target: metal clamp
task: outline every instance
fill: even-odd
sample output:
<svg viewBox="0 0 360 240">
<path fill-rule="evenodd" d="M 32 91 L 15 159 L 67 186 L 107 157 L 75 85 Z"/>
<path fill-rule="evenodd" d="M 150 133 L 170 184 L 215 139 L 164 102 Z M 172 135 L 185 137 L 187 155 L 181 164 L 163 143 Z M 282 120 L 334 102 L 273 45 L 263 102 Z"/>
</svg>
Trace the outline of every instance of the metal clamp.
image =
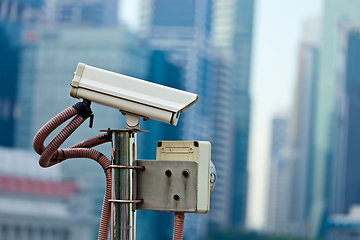
<svg viewBox="0 0 360 240">
<path fill-rule="evenodd" d="M 143 166 L 130 166 L 126 165 L 128 166 L 120 165 L 110 165 L 109 168 L 113 168 L 126 169 L 136 169 L 134 170 L 138 169 L 145 170 L 145 167 Z"/>
<path fill-rule="evenodd" d="M 141 170 L 145 170 L 145 168 L 144 166 L 140 166 L 118 165 L 110 165 L 109 168 L 127 169 L 132 170 L 136 170 L 140 169 Z M 143 203 L 144 201 L 143 199 L 135 200 L 124 200 L 110 199 L 109 202 L 116 203 L 134 204 L 139 203 Z"/>
<path fill-rule="evenodd" d="M 129 204 L 136 203 L 143 203 L 144 201 L 143 199 L 135 200 L 119 200 L 112 199 L 108 200 L 109 202 L 118 203 L 125 203 Z"/>
</svg>

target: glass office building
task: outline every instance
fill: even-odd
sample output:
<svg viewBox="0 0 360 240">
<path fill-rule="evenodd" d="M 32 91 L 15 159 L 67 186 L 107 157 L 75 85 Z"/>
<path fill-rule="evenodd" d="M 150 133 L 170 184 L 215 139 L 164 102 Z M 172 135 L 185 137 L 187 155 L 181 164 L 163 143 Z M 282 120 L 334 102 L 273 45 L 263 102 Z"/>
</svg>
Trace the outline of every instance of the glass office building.
<svg viewBox="0 0 360 240">
<path fill-rule="evenodd" d="M 353 218 L 354 213 L 353 209 L 358 209 L 358 204 L 360 200 L 360 188 L 358 184 L 360 178 L 358 173 L 360 153 L 358 143 L 359 143 L 360 129 L 359 119 L 360 103 L 359 95 L 360 87 L 360 72 L 359 68 L 360 60 L 360 30 L 357 23 L 351 23 L 346 21 L 341 24 L 339 45 L 341 49 L 338 60 L 337 89 L 335 109 L 334 149 L 332 153 L 333 157 L 333 161 L 331 171 L 330 193 L 328 218 L 328 222 L 335 223 L 339 215 L 344 216 L 349 213 L 349 219 Z M 359 236 L 352 233 L 354 231 L 346 224 L 334 224 L 338 232 L 342 232 L 345 235 Z M 336 230 L 333 228 L 329 228 L 326 233 L 328 237 Z"/>
<path fill-rule="evenodd" d="M 321 23 L 319 19 L 311 19 L 306 21 L 303 27 L 302 37 L 299 48 L 298 60 L 297 79 L 295 87 L 290 121 L 289 148 L 289 160 L 291 163 L 291 183 L 289 203 L 289 214 L 287 220 L 288 233 L 294 234 L 299 237 L 308 237 L 309 213 L 310 200 L 312 193 L 311 188 L 312 182 L 311 180 L 314 163 L 313 158 L 314 118 L 315 114 L 316 86 L 318 77 L 319 59 L 319 46 L 321 30 Z"/>
<path fill-rule="evenodd" d="M 18 115 L 17 107 L 15 104 L 17 93 L 16 85 L 17 86 L 18 71 L 20 48 L 20 44 L 21 24 L 31 22 L 30 13 L 41 7 L 42 0 L 20 1 L 15 0 L 9 1 L 0 0 L 0 5 L 0 71 L 2 74 L 1 78 L 0 99 L 0 133 L 1 131 L 0 145 L 10 147 L 14 145 L 14 140 L 15 120 Z"/>
<path fill-rule="evenodd" d="M 289 200 L 290 180 L 290 166 L 291 166 L 286 149 L 288 146 L 288 142 L 289 120 L 287 114 L 278 114 L 272 119 L 271 130 L 271 148 L 270 169 L 268 191 L 268 201 L 267 224 L 266 232 L 275 233 L 282 233 L 286 231 L 286 225 L 288 222 Z"/>
<path fill-rule="evenodd" d="M 225 187 L 230 187 L 230 195 L 224 196 L 223 194 L 214 192 L 213 198 L 218 198 L 218 201 L 228 203 L 228 208 L 224 205 L 217 211 L 212 214 L 211 218 L 214 223 L 219 224 L 218 216 L 222 220 L 222 214 L 229 214 L 229 218 L 224 223 L 237 227 L 245 227 L 248 176 L 247 169 L 248 145 L 249 124 L 250 110 L 250 97 L 249 92 L 251 61 L 254 7 L 254 0 L 232 0 L 226 1 L 214 0 L 212 14 L 212 43 L 217 52 L 227 61 L 230 80 L 231 91 L 228 93 L 231 97 L 231 101 L 227 103 L 232 110 L 229 116 L 233 125 L 231 132 L 227 132 L 227 137 L 233 138 L 233 144 L 227 146 L 232 152 L 232 161 L 227 163 L 231 170 L 226 173 L 231 176 L 230 180 L 223 183 Z M 223 158 L 219 158 L 217 166 L 222 167 L 223 162 L 228 161 Z M 217 140 L 221 142 L 224 138 Z M 230 202 L 226 201 L 226 198 L 230 200 Z"/>
<path fill-rule="evenodd" d="M 312 176 L 312 190 L 309 230 L 312 237 L 319 235 L 323 235 L 325 220 L 328 212 L 329 196 L 330 171 L 334 156 L 332 152 L 334 142 L 335 110 L 337 82 L 337 73 L 339 37 L 341 22 L 346 21 L 356 22 L 360 20 L 360 2 L 353 0 L 324 0 L 324 7 L 323 26 L 320 51 L 319 76 L 317 87 L 315 122 L 314 153 L 314 162 Z"/>
<path fill-rule="evenodd" d="M 141 16 L 140 27 L 142 36 L 148 38 L 151 49 L 166 53 L 166 58 L 179 69 L 179 79 L 175 83 L 180 89 L 195 93 L 199 95 L 199 101 L 193 106 L 180 116 L 179 124 L 176 128 L 172 127 L 168 128 L 172 135 L 172 140 L 211 140 L 212 130 L 210 98 L 211 90 L 211 61 L 209 39 L 210 34 L 211 12 L 211 1 L 203 0 L 188 0 L 179 2 L 162 0 L 143 0 L 141 7 Z M 140 228 L 148 228 L 149 224 L 155 226 L 144 239 L 161 239 L 163 235 L 167 233 L 169 239 L 171 236 L 173 215 L 164 213 L 146 212 L 147 218 L 147 225 Z M 187 214 L 185 222 L 185 237 L 189 239 L 198 239 L 206 234 L 208 219 L 208 215 L 198 214 Z M 164 223 L 160 227 L 160 222 Z"/>
<path fill-rule="evenodd" d="M 247 158 L 250 105 L 249 88 L 254 1 L 215 1 L 209 0 L 183 1 L 177 4 L 172 1 L 155 0 L 149 1 L 143 0 L 141 10 L 141 32 L 145 37 L 149 37 L 149 42 L 152 48 L 166 52 L 170 61 L 178 66 L 182 74 L 181 85 L 184 90 L 199 94 L 199 102 L 186 112 L 180 121 L 182 130 L 178 137 L 182 139 L 211 140 L 212 146 L 212 160 L 217 168 L 218 179 L 216 189 L 211 196 L 211 210 L 208 215 L 191 216 L 186 218 L 185 233 L 192 231 L 191 238 L 199 238 L 194 229 L 198 226 L 199 232 L 206 232 L 208 217 L 214 226 L 232 226 L 241 227 L 245 226 L 247 190 Z M 187 226 L 193 226 L 192 230 Z"/>
</svg>

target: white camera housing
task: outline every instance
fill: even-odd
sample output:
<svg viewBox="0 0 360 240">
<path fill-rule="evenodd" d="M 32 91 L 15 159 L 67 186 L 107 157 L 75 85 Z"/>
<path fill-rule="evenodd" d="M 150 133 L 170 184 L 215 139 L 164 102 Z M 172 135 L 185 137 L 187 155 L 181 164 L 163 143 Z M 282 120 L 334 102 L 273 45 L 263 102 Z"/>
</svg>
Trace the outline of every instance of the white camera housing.
<svg viewBox="0 0 360 240">
<path fill-rule="evenodd" d="M 115 108 L 125 113 L 133 114 L 145 118 L 149 118 L 164 122 L 176 126 L 178 121 L 179 115 L 192 105 L 196 103 L 199 95 L 191 93 L 168 87 L 142 80 L 90 66 L 83 63 L 79 63 L 73 78 L 71 85 L 70 95 L 75 98 L 80 98 L 89 100 L 97 103 Z"/>
</svg>

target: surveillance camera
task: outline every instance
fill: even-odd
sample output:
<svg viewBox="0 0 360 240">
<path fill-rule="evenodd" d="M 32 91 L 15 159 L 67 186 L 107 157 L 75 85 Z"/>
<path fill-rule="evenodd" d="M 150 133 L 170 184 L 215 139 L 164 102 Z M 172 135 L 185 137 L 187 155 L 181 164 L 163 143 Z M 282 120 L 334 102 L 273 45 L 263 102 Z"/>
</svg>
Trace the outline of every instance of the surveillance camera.
<svg viewBox="0 0 360 240">
<path fill-rule="evenodd" d="M 198 95 L 153 83 L 135 78 L 97 68 L 79 62 L 73 79 L 72 80 L 70 94 L 72 97 L 86 99 L 104 105 L 118 109 L 123 112 L 133 114 L 145 118 L 149 118 L 164 122 L 176 126 L 180 114 L 198 101 Z"/>
</svg>

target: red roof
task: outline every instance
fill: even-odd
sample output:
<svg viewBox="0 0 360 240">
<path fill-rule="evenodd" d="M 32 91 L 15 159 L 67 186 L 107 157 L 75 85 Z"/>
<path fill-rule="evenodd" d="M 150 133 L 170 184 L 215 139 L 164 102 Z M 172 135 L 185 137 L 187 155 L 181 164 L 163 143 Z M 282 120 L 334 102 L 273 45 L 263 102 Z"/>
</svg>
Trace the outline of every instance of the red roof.
<svg viewBox="0 0 360 240">
<path fill-rule="evenodd" d="M 35 195 L 51 197 L 58 198 L 70 198 L 78 189 L 77 185 L 73 182 L 67 181 L 50 181 L 35 179 L 22 178 L 11 176 L 0 176 L 0 192 L 16 193 L 20 194 L 29 195 Z"/>
</svg>

